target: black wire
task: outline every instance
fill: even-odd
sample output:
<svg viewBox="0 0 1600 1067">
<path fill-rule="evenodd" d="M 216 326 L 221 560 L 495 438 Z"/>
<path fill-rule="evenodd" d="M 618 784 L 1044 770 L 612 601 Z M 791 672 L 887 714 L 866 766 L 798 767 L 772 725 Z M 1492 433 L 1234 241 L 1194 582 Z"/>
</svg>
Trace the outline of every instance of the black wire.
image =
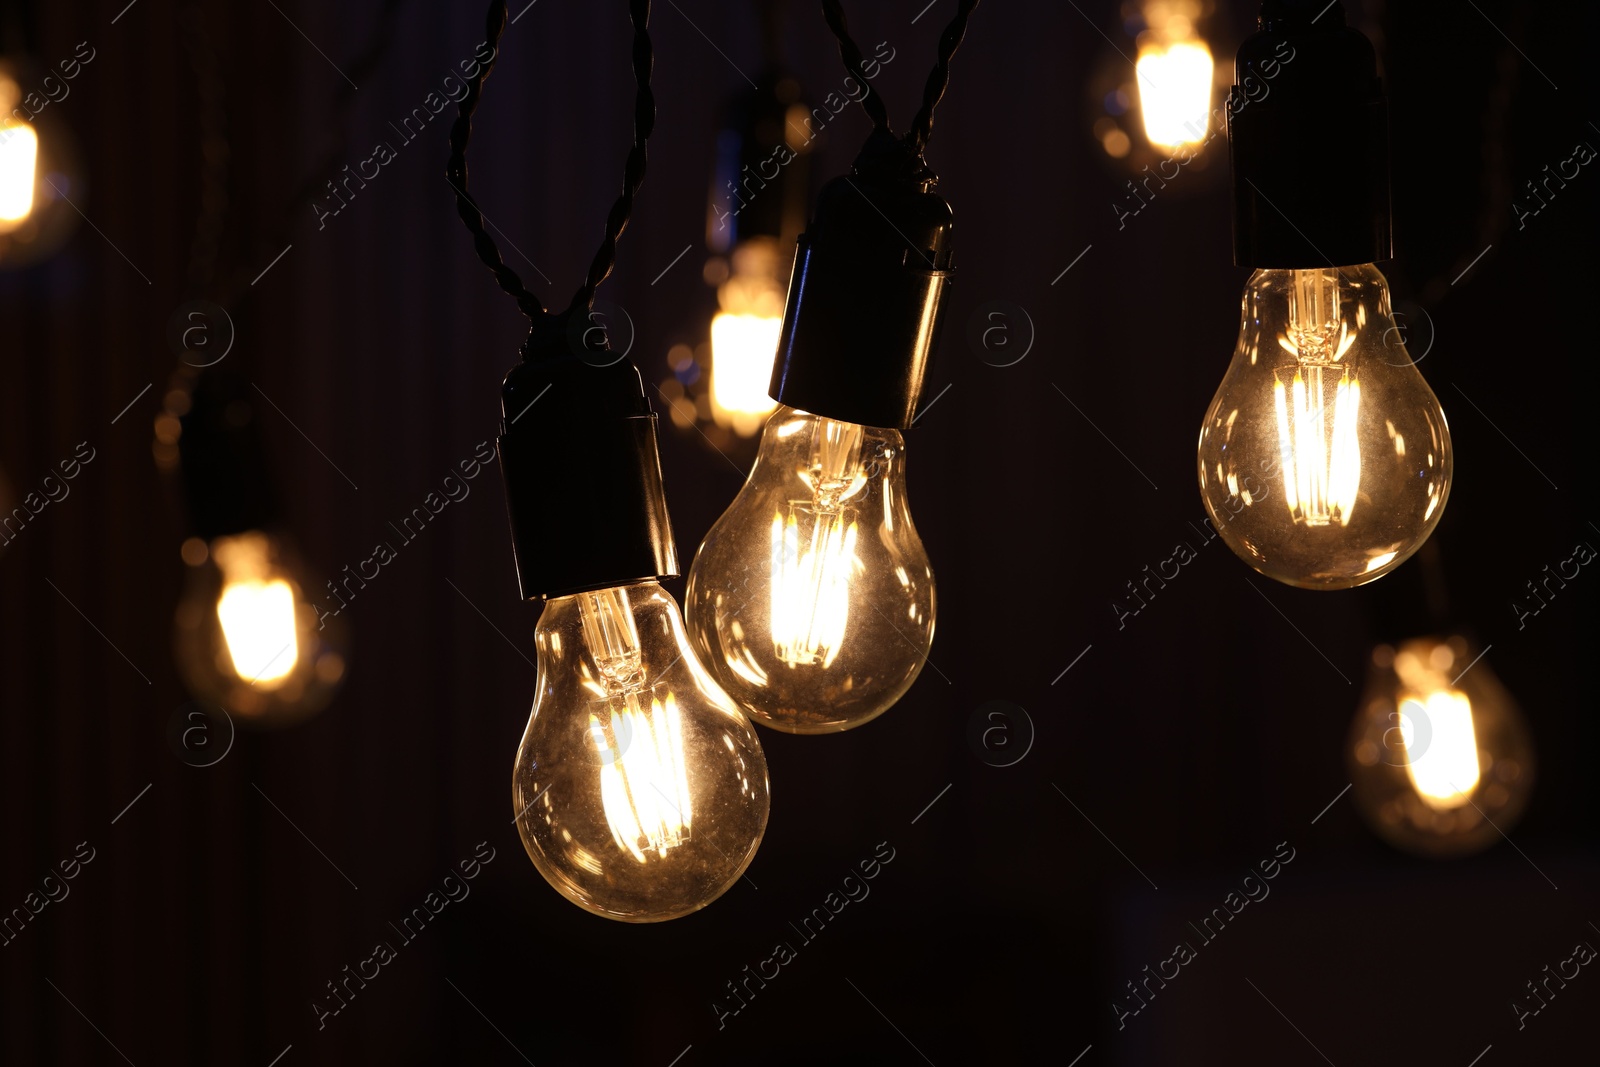
<svg viewBox="0 0 1600 1067">
<path fill-rule="evenodd" d="M 450 132 L 451 153 L 446 170 L 446 178 L 455 191 L 458 214 L 473 238 L 475 253 L 494 275 L 500 288 L 515 299 L 520 311 L 536 325 L 548 316 L 543 303 L 525 286 L 516 272 L 505 263 L 495 243 L 486 230 L 481 210 L 468 191 L 466 152 L 471 136 L 471 120 L 481 97 L 483 85 L 493 69 L 507 18 L 506 0 L 492 0 L 486 16 L 486 43 L 491 47 L 491 58 L 480 66 L 477 76 L 468 80 L 466 93 L 458 106 L 458 116 Z"/>
<path fill-rule="evenodd" d="M 914 121 L 908 137 L 912 147 L 919 153 L 924 149 L 931 134 L 934 111 L 948 87 L 950 62 L 964 38 L 969 18 L 978 5 L 979 0 L 961 0 L 956 14 L 942 35 L 939 43 L 936 63 L 926 83 L 922 106 Z"/>
<path fill-rule="evenodd" d="M 632 65 L 637 87 L 634 114 L 634 141 L 626 160 L 622 190 L 607 216 L 605 232 L 583 284 L 578 288 L 564 315 L 590 309 L 597 289 L 614 270 L 617 244 L 626 229 L 647 169 L 647 142 L 655 124 L 656 104 L 650 81 L 653 65 L 653 49 L 648 30 L 650 0 L 630 0 L 630 16 L 633 26 Z M 451 153 L 445 175 L 455 191 L 458 214 L 472 236 L 477 257 L 493 272 L 502 290 L 513 296 L 534 327 L 547 326 L 551 315 L 504 262 L 497 246 L 484 227 L 482 213 L 468 191 L 466 153 L 471 134 L 471 120 L 481 97 L 482 87 L 494 65 L 492 59 L 469 84 L 450 135 Z M 507 18 L 506 0 L 491 0 L 485 30 L 496 55 Z M 524 356 L 531 355 L 531 347 L 524 350 Z"/>
<path fill-rule="evenodd" d="M 865 72 L 862 52 L 849 34 L 847 20 L 840 0 L 823 0 L 822 7 L 824 18 L 837 39 L 841 58 L 849 72 L 859 78 L 865 91 L 860 102 L 876 129 L 891 133 L 886 107 L 881 96 L 872 89 L 870 80 Z"/>
<path fill-rule="evenodd" d="M 981 0 L 961 0 L 956 14 L 941 36 L 935 64 L 926 83 L 922 105 L 905 140 L 917 156 L 924 150 L 931 134 L 934 112 L 948 85 L 951 60 L 964 38 L 970 17 Z M 824 19 L 838 40 L 841 58 L 850 73 L 859 77 L 867 89 L 860 102 L 872 120 L 875 130 L 891 133 L 887 111 L 880 95 L 872 91 L 864 67 L 861 50 L 851 38 L 841 0 L 821 0 Z"/>
<path fill-rule="evenodd" d="M 653 49 L 648 33 L 649 0 L 630 0 L 630 14 L 634 29 L 632 56 L 636 88 L 634 124 L 635 139 L 625 165 L 623 189 L 608 215 L 606 231 L 594 258 L 584 285 L 580 287 L 569 306 L 569 311 L 591 308 L 596 289 L 610 274 L 614 266 L 617 241 L 627 227 L 635 197 L 644 179 L 647 161 L 647 140 L 653 130 L 656 108 L 650 81 L 653 64 Z"/>
</svg>

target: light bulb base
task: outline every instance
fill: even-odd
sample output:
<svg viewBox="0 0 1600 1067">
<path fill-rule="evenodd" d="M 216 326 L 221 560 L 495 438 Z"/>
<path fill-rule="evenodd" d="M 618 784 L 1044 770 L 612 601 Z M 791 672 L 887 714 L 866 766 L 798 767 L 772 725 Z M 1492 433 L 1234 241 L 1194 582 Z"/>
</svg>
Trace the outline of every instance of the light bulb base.
<svg viewBox="0 0 1600 1067">
<path fill-rule="evenodd" d="M 1372 263 L 1392 258 L 1387 102 L 1377 73 L 1376 54 L 1368 38 L 1346 23 L 1341 5 L 1297 0 L 1268 0 L 1262 7 L 1259 30 L 1240 45 L 1227 115 L 1234 198 L 1234 264 L 1255 269 L 1301 268 Z"/>
<path fill-rule="evenodd" d="M 886 428 L 908 428 L 916 416 L 926 375 L 936 346 L 953 269 L 953 217 L 948 203 L 931 189 L 935 181 L 925 168 L 892 174 L 885 168 L 866 168 L 859 160 L 852 173 L 830 181 L 821 194 L 815 218 L 799 240 L 769 394 L 780 403 L 835 420 Z"/>
<path fill-rule="evenodd" d="M 551 332 L 546 345 L 536 336 L 530 359 L 509 372 L 502 388 L 502 431 L 497 440 L 521 595 L 526 599 L 543 599 L 678 575 L 678 563 L 667 510 L 657 442 L 657 418 L 645 396 L 639 371 L 626 357 L 613 354 L 602 342 L 577 357 L 561 332 Z"/>
</svg>

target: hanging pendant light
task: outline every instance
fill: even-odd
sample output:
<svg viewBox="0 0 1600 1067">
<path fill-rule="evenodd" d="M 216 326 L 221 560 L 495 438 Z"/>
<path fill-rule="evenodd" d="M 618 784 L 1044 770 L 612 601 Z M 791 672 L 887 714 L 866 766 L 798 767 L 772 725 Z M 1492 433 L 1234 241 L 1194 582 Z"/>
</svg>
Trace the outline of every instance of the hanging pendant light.
<svg viewBox="0 0 1600 1067">
<path fill-rule="evenodd" d="M 882 98 L 869 88 L 861 99 L 875 128 L 849 173 L 828 182 L 798 247 L 769 392 L 778 402 L 745 485 L 702 543 L 691 569 L 686 596 L 689 628 L 709 669 L 755 721 L 787 733 L 834 733 L 870 722 L 901 698 L 927 663 L 937 611 L 931 565 L 908 509 L 903 431 L 916 421 L 929 363 L 936 347 L 954 267 L 953 216 L 923 155 L 950 64 L 976 2 L 965 0 L 942 38 L 938 64 L 907 136 L 892 135 Z M 859 48 L 850 39 L 839 3 L 823 4 L 851 74 L 868 84 Z"/>
<path fill-rule="evenodd" d="M 636 83 L 635 136 L 622 187 L 589 274 L 566 310 L 551 314 L 504 263 L 467 188 L 466 148 L 474 112 L 494 60 L 485 63 L 460 105 L 447 174 L 475 249 L 532 324 L 521 363 L 504 378 L 499 448 L 521 596 L 544 604 L 535 635 L 538 674 L 532 711 L 517 753 L 512 782 L 516 826 L 536 870 L 564 897 L 593 914 L 630 923 L 669 920 L 705 907 L 732 886 L 749 866 L 764 833 L 770 808 L 766 761 L 753 727 L 695 658 L 676 604 L 658 582 L 678 573 L 658 454 L 657 424 L 634 363 L 613 353 L 593 311 L 595 291 L 613 269 L 615 250 L 645 173 L 646 142 L 655 122 L 647 0 L 631 0 Z M 488 11 L 488 43 L 496 49 L 508 18 L 505 2 L 495 0 Z"/>
<path fill-rule="evenodd" d="M 1246 286 L 1236 353 L 1201 425 L 1197 463 L 1202 498 L 1225 543 L 1254 569 L 1283 583 L 1314 589 L 1345 589 L 1375 580 L 1403 563 L 1426 539 L 1442 516 L 1454 468 L 1450 435 L 1440 403 L 1398 343 L 1387 282 L 1373 262 L 1391 256 L 1386 107 L 1371 43 L 1347 24 L 1337 0 L 1318 13 L 1315 5 L 1266 0 L 1259 30 L 1240 47 L 1229 117 L 1234 186 L 1235 262 L 1255 269 Z M 1337 146 L 1334 151 L 1306 153 L 1306 144 Z M 1269 95 L 1254 88 L 1271 82 Z"/>
</svg>

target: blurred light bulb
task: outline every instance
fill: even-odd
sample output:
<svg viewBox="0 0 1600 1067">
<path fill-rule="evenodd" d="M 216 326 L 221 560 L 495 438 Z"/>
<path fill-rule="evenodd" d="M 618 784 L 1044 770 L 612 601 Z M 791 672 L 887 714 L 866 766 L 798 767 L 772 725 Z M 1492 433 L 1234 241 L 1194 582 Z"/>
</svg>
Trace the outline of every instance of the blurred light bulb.
<svg viewBox="0 0 1600 1067">
<path fill-rule="evenodd" d="M 530 858 L 546 880 L 573 903 L 600 916 L 630 922 L 655 922 L 686 915 L 714 901 L 742 875 L 760 843 L 770 811 L 765 759 L 754 729 L 700 664 L 688 643 L 676 603 L 654 580 L 548 599 L 537 628 L 538 686 L 532 713 L 518 752 L 513 782 L 516 823 Z"/>
<path fill-rule="evenodd" d="M 1306 588 L 1343 589 L 1370 582 L 1398 566 L 1424 542 L 1441 517 L 1452 474 L 1451 440 L 1442 408 L 1404 349 L 1403 333 L 1392 318 L 1386 280 L 1373 265 L 1306 270 L 1256 270 L 1245 287 L 1241 333 L 1234 358 L 1205 417 L 1199 438 L 1198 465 L 1202 497 L 1219 533 L 1233 551 L 1263 575 Z"/>
<path fill-rule="evenodd" d="M 785 290 L 779 279 L 778 241 L 771 238 L 753 238 L 744 240 L 733 252 L 730 276 L 717 287 L 720 310 L 711 321 L 711 394 L 713 419 L 720 425 L 728 426 L 742 436 L 753 436 L 777 404 L 767 394 L 784 311 Z"/>
<path fill-rule="evenodd" d="M 1139 13 L 1147 28 L 1139 35 L 1135 74 L 1139 109 L 1146 138 L 1153 147 L 1171 152 L 1181 148 L 1196 149 L 1206 143 L 1212 107 L 1214 64 L 1210 49 L 1199 33 L 1197 24 L 1206 12 L 1201 0 L 1144 0 Z M 1118 151 L 1108 136 L 1101 138 L 1108 152 L 1116 158 L 1127 153 Z"/>
<path fill-rule="evenodd" d="M 766 426 L 755 465 L 738 496 L 708 534 L 691 567 L 686 596 L 690 632 L 710 671 L 757 722 L 791 733 L 810 734 L 839 731 L 861 725 L 887 710 L 910 687 L 925 662 L 933 637 L 935 604 L 932 568 L 911 520 L 906 497 L 904 447 L 900 432 L 828 419 L 781 406 Z"/>
<path fill-rule="evenodd" d="M 1374 650 L 1366 693 L 1351 733 L 1349 759 L 1357 806 L 1378 834 L 1399 848 L 1427 855 L 1464 855 L 1489 846 L 1518 818 L 1528 798 L 1534 775 L 1533 754 L 1526 728 L 1514 702 L 1481 657 L 1475 658 L 1463 637 L 1430 638 L 1407 640 L 1396 649 L 1386 645 Z"/>
<path fill-rule="evenodd" d="M 216 609 L 234 671 L 241 677 L 253 678 L 256 685 L 267 690 L 275 688 L 291 675 L 299 657 L 293 592 L 288 582 L 282 579 L 264 581 L 258 578 L 234 580 L 225 566 L 225 584 Z"/>
<path fill-rule="evenodd" d="M 1410 740 L 1402 733 L 1401 743 L 1406 746 L 1406 768 L 1413 787 L 1425 804 L 1437 810 L 1448 810 L 1467 802 L 1481 775 L 1470 700 L 1455 690 L 1433 689 L 1424 696 L 1408 695 L 1400 705 L 1401 718 L 1413 722 L 1425 719 L 1431 724 L 1431 744 L 1419 745 L 1413 732 Z"/>
<path fill-rule="evenodd" d="M 1147 139 L 1156 147 L 1169 150 L 1204 144 L 1210 117 L 1214 66 L 1210 50 L 1203 41 L 1196 39 L 1168 44 L 1150 44 L 1141 46 L 1135 69 L 1141 113 Z"/>
<path fill-rule="evenodd" d="M 0 232 L 9 232 L 23 223 L 33 210 L 38 150 L 38 136 L 31 127 L 14 119 L 0 123 Z"/>
<path fill-rule="evenodd" d="M 76 226 L 80 214 L 66 201 L 72 196 L 81 206 L 86 189 L 78 162 L 75 141 L 54 108 L 42 109 L 35 96 L 24 97 L 21 84 L 39 79 L 33 64 L 19 56 L 0 58 L 0 265 L 19 266 L 53 255 Z"/>
<path fill-rule="evenodd" d="M 267 726 L 285 725 L 313 714 L 328 702 L 344 675 L 343 629 L 332 615 L 319 624 L 317 609 L 303 596 L 284 543 L 260 530 L 214 538 L 209 544 L 196 537 L 185 543 L 182 554 L 191 567 L 189 586 L 178 610 L 176 635 L 179 665 L 196 697 L 217 704 L 243 721 Z"/>
</svg>

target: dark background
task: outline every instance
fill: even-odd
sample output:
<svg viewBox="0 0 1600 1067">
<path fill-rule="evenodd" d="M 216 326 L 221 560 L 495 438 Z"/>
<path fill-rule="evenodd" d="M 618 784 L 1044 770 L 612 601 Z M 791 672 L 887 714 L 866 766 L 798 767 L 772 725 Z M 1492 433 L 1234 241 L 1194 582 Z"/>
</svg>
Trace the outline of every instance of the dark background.
<svg viewBox="0 0 1600 1067">
<path fill-rule="evenodd" d="M 244 734 L 217 766 L 187 767 L 167 745 L 168 720 L 186 700 L 170 652 L 187 520 L 151 456 L 151 427 L 176 358 L 165 340 L 170 316 L 197 292 L 185 278 L 201 195 L 200 93 L 173 2 L 112 0 L 39 11 L 35 55 L 48 65 L 87 39 L 98 54 L 52 111 L 81 141 L 88 220 L 50 262 L 0 273 L 0 465 L 19 496 L 86 440 L 98 457 L 0 556 L 0 909 L 10 910 L 84 840 L 97 858 L 0 956 L 0 1060 L 9 1063 L 1022 1063 L 1145 1064 L 1543 1064 L 1592 1058 L 1600 979 L 1585 971 L 1519 1033 L 1510 1002 L 1582 940 L 1598 945 L 1592 576 L 1587 569 L 1521 629 L 1511 605 L 1531 578 L 1600 537 L 1592 504 L 1596 174 L 1590 165 L 1519 230 L 1510 203 L 1523 183 L 1600 139 L 1592 90 L 1593 14 L 1524 3 L 1345 5 L 1378 45 L 1390 96 L 1398 259 L 1384 265 L 1396 297 L 1426 310 L 1436 342 L 1421 366 L 1452 422 L 1457 478 L 1435 541 L 1456 627 L 1474 634 L 1528 718 L 1542 769 L 1530 807 L 1505 843 L 1453 863 L 1413 859 L 1379 842 L 1345 795 L 1316 819 L 1349 781 L 1343 750 L 1373 642 L 1419 632 L 1419 561 L 1353 594 L 1307 593 L 1271 583 L 1211 546 L 1120 632 L 1109 602 L 1204 516 L 1192 473 L 1197 424 L 1230 358 L 1245 270 L 1232 267 L 1223 145 L 1119 231 L 1112 206 L 1127 179 L 1092 139 L 1091 77 L 1134 48 L 1111 4 L 987 3 L 975 14 L 929 149 L 958 221 L 960 272 L 928 394 L 955 385 L 908 436 L 914 514 L 939 579 L 939 624 L 930 667 L 891 714 L 844 736 L 762 735 L 775 792 L 770 827 L 748 877 L 705 912 L 655 927 L 610 923 L 567 904 L 528 864 L 510 819 L 509 774 L 532 694 L 535 605 L 518 601 L 497 473 L 480 479 L 346 611 L 355 643 L 348 685 L 322 716 L 286 733 Z M 321 230 L 294 190 L 360 159 L 483 39 L 481 4 L 230 2 L 199 5 L 220 76 L 230 154 L 221 275 L 246 280 L 293 246 L 237 304 L 234 366 L 306 433 L 268 409 L 262 420 L 313 586 L 357 559 L 496 428 L 499 377 L 513 364 L 522 321 L 474 258 L 443 179 L 448 112 Z M 473 183 L 512 263 L 545 299 L 565 303 L 587 263 L 621 175 L 632 102 L 625 4 L 542 0 L 509 29 L 476 126 Z M 761 61 L 753 3 L 668 0 L 653 12 L 659 123 L 643 193 L 603 297 L 629 309 L 647 382 L 666 380 L 668 346 L 702 339 L 713 296 L 700 277 L 715 115 Z M 1296 851 L 1265 902 L 1253 906 L 1120 1033 L 1111 1003 L 1281 841 Z M 717 452 L 663 417 L 663 465 L 683 564 L 742 482 L 754 445 Z M 898 50 L 878 82 L 903 129 L 954 3 L 851 4 L 858 40 Z M 484 840 L 496 858 L 439 919 L 320 1031 L 310 1004 Z M 884 841 L 896 855 L 870 888 L 721 1029 L 712 1003 Z M 783 16 L 785 60 L 816 99 L 844 76 L 816 6 L 794 3 Z M 967 346 L 967 322 L 994 299 L 1026 308 L 1038 339 L 1017 366 L 990 367 Z M 973 714 L 990 699 L 1024 707 L 1037 735 L 1015 766 L 990 767 L 968 740 Z M 834 122 L 812 170 L 817 182 L 846 167 L 868 124 L 855 110 Z M 1223 63 L 1254 14 L 1235 2 L 1209 24 Z M 394 38 L 354 93 L 342 79 L 388 16 Z M 1308 131 L 1306 165 L 1330 151 Z"/>
</svg>

